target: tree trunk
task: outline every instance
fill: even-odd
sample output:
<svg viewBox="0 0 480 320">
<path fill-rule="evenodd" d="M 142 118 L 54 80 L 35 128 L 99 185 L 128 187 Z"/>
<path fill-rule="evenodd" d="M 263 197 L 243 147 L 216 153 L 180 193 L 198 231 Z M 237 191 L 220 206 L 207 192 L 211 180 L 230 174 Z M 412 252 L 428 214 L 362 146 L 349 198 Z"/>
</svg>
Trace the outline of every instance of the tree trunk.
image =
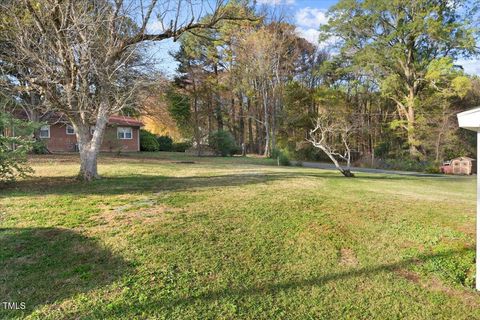
<svg viewBox="0 0 480 320">
<path fill-rule="evenodd" d="M 240 95 L 239 98 L 239 122 L 238 137 L 238 141 L 240 146 L 244 145 L 245 141 L 245 132 L 244 113 L 244 105 L 243 96 Z M 242 150 L 244 149 L 243 147 Z"/>
<path fill-rule="evenodd" d="M 264 135 L 262 132 L 262 127 L 263 127 L 259 122 L 255 122 L 255 129 L 256 129 L 255 133 L 256 147 L 256 152 L 257 154 L 261 154 L 262 147 L 264 146 Z M 263 118 L 261 107 L 257 107 L 257 119 L 261 121 Z"/>
<path fill-rule="evenodd" d="M 274 98 L 273 105 L 272 115 L 271 134 L 271 150 L 275 150 L 276 148 L 276 115 L 277 103 L 277 99 Z"/>
<path fill-rule="evenodd" d="M 335 157 L 324 150 L 324 151 L 329 157 L 332 161 L 337 169 L 346 177 L 354 177 L 354 174 L 350 171 L 350 167 L 348 164 L 347 168 L 343 168 L 335 158 Z"/>
<path fill-rule="evenodd" d="M 105 129 L 108 119 L 107 113 L 100 111 L 97 117 L 93 135 L 90 135 L 90 125 L 87 120 L 78 118 L 79 119 L 73 119 L 72 124 L 75 128 L 80 157 L 80 170 L 78 176 L 79 180 L 90 181 L 99 178 L 97 166 L 97 158 L 103 138 Z"/>
<path fill-rule="evenodd" d="M 221 104 L 220 102 L 217 102 L 216 110 L 215 115 L 216 113 L 217 126 L 217 130 L 219 131 L 223 131 L 223 118 Z"/>
<path fill-rule="evenodd" d="M 348 168 L 343 168 L 339 163 L 335 157 L 322 145 L 318 144 L 314 144 L 314 146 L 322 150 L 331 160 L 334 164 L 337 169 L 338 170 L 346 177 L 352 178 L 355 177 L 353 173 L 350 170 L 350 161 L 348 160 L 347 167 Z M 347 158 L 350 159 L 350 156 Z"/>
<path fill-rule="evenodd" d="M 435 160 L 437 163 L 440 159 L 440 153 L 441 155 L 440 149 L 445 135 L 445 131 L 446 133 L 448 129 L 448 114 L 445 114 L 445 110 L 442 118 L 442 122 L 441 126 L 438 131 L 435 146 Z"/>
<path fill-rule="evenodd" d="M 91 181 L 99 178 L 97 167 L 97 153 L 91 150 L 84 150 L 80 152 L 80 171 L 78 177 L 81 180 L 87 181 Z"/>
<path fill-rule="evenodd" d="M 201 135 L 200 131 L 199 126 L 198 104 L 198 99 L 196 93 L 195 94 L 193 103 L 194 105 L 194 127 L 195 125 L 194 132 L 195 140 L 197 144 L 197 155 L 199 158 L 202 154 L 201 141 Z"/>
<path fill-rule="evenodd" d="M 199 119 L 198 100 L 196 81 L 195 77 L 194 79 L 193 77 L 193 93 L 194 97 L 193 101 L 194 119 L 194 137 L 195 141 L 197 144 L 197 155 L 199 158 L 202 154 L 201 141 L 201 136 Z M 191 68 L 190 70 L 191 74 L 195 74 L 192 70 Z"/>
<path fill-rule="evenodd" d="M 408 143 L 410 156 L 414 159 L 418 159 L 422 156 L 418 149 L 418 142 L 416 138 L 415 118 L 415 114 L 413 106 L 409 104 L 414 102 L 409 101 L 408 104 L 408 110 L 406 118 L 407 120 L 407 141 Z"/>
<path fill-rule="evenodd" d="M 268 158 L 269 157 L 271 156 L 270 149 L 270 135 L 268 127 L 268 125 L 266 125 L 266 129 L 265 144 L 264 151 L 263 155 Z"/>
<path fill-rule="evenodd" d="M 418 150 L 419 143 L 416 138 L 415 117 L 415 100 L 417 96 L 418 88 L 415 82 L 416 80 L 414 62 L 415 64 L 414 58 L 415 42 L 413 38 L 409 37 L 407 44 L 408 49 L 407 54 L 406 60 L 404 64 L 404 70 L 405 76 L 407 83 L 408 93 L 406 97 L 406 115 L 405 115 L 407 122 L 407 141 L 408 143 L 410 156 L 414 159 L 418 159 L 421 158 L 421 154 Z"/>
<path fill-rule="evenodd" d="M 247 111 L 249 115 L 248 122 L 248 143 L 249 149 L 248 147 L 249 152 L 254 153 L 255 151 L 253 129 L 253 123 L 252 116 L 253 116 L 251 108 L 251 101 L 249 97 L 247 100 Z"/>
<path fill-rule="evenodd" d="M 355 177 L 353 173 L 348 169 L 340 169 L 341 173 L 346 177 Z"/>
<path fill-rule="evenodd" d="M 415 92 L 413 87 L 411 87 L 408 94 L 404 97 L 406 101 L 405 105 L 397 100 L 396 99 L 397 108 L 399 115 L 402 119 L 406 120 L 406 124 L 402 127 L 407 131 L 407 142 L 409 149 L 409 153 L 412 159 L 420 159 L 422 156 L 417 147 L 418 147 L 419 143 L 416 138 L 415 117 Z"/>
<path fill-rule="evenodd" d="M 271 154 L 270 149 L 270 125 L 269 121 L 268 102 L 268 97 L 266 88 L 264 86 L 263 91 L 263 101 L 264 117 L 265 137 L 265 143 L 264 156 L 269 158 Z"/>
<path fill-rule="evenodd" d="M 230 130 L 232 133 L 236 142 L 238 141 L 238 134 L 236 126 L 236 118 L 235 103 L 235 99 L 233 96 L 230 101 L 231 114 L 230 115 Z"/>
<path fill-rule="evenodd" d="M 254 143 L 253 126 L 253 122 L 251 118 L 249 118 L 248 121 L 248 137 L 249 135 L 248 142 L 248 151 L 252 153 L 256 152 Z"/>
<path fill-rule="evenodd" d="M 215 106 L 215 114 L 217 122 L 217 130 L 221 132 L 224 128 L 223 127 L 224 125 L 223 120 L 222 107 L 221 98 L 219 93 L 219 91 L 218 67 L 216 63 L 214 66 L 214 70 L 216 85 L 214 93 L 214 97 L 215 101 L 214 100 Z"/>
</svg>

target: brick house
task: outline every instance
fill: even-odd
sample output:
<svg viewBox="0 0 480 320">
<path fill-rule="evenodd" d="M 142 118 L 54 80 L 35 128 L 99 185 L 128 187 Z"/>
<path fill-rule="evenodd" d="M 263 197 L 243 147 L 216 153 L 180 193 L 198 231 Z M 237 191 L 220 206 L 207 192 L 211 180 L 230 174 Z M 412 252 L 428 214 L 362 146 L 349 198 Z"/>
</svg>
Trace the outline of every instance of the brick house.
<svg viewBox="0 0 480 320">
<path fill-rule="evenodd" d="M 119 151 L 126 152 L 136 152 L 140 151 L 140 129 L 143 125 L 143 123 L 131 117 L 121 116 L 110 116 L 106 129 L 100 151 L 103 152 L 115 152 Z M 44 141 L 47 148 L 50 152 L 74 152 L 78 151 L 77 141 L 74 129 L 70 124 L 61 117 L 52 117 L 47 120 L 47 124 L 41 127 L 39 133 L 40 139 Z M 93 125 L 91 129 L 93 133 Z"/>
</svg>

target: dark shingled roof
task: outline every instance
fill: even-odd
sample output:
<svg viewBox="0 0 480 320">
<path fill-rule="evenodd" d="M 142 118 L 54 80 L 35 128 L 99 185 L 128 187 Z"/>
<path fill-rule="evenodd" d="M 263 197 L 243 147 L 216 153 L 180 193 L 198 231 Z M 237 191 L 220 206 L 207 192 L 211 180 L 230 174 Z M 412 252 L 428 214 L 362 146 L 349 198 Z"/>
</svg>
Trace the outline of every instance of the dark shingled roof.
<svg viewBox="0 0 480 320">
<path fill-rule="evenodd" d="M 119 125 L 137 127 L 141 127 L 145 125 L 142 122 L 134 118 L 126 116 L 120 115 L 114 115 L 109 117 L 108 124 L 113 125 Z M 47 112 L 40 116 L 39 121 L 44 121 L 51 124 L 58 123 L 69 123 L 68 119 L 62 113 L 56 112 Z M 14 113 L 15 117 L 20 119 L 27 120 L 28 118 L 27 114 L 23 111 L 18 111 Z"/>
<path fill-rule="evenodd" d="M 132 126 L 136 126 L 140 127 L 144 125 L 142 122 L 136 119 L 130 117 L 118 115 L 113 115 L 115 116 L 110 116 L 109 119 L 108 123 L 111 124 L 123 125 Z"/>
</svg>

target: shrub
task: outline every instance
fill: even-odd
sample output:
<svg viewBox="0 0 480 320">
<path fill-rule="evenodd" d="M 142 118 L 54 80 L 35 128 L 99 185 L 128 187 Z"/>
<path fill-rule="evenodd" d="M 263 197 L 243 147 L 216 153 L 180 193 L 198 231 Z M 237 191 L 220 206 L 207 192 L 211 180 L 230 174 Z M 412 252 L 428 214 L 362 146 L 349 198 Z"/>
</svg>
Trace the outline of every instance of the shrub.
<svg viewBox="0 0 480 320">
<path fill-rule="evenodd" d="M 279 149 L 272 149 L 271 151 L 270 158 L 275 159 L 277 159 L 281 152 Z"/>
<path fill-rule="evenodd" d="M 25 177 L 33 172 L 27 161 L 27 154 L 32 148 L 35 142 L 32 138 L 33 132 L 38 125 L 33 123 L 15 119 L 10 115 L 0 111 L 0 133 L 5 129 L 14 128 L 16 133 L 14 137 L 0 134 L 0 182 L 8 182 L 13 181 L 18 177 Z M 15 149 L 11 147 L 15 145 Z"/>
<path fill-rule="evenodd" d="M 328 157 L 324 152 L 319 149 L 314 147 L 311 143 L 306 141 L 302 141 L 296 145 L 294 152 L 294 158 L 298 160 L 305 161 L 331 161 Z"/>
<path fill-rule="evenodd" d="M 192 146 L 192 143 L 190 142 L 179 142 L 177 143 L 173 143 L 172 147 L 172 151 L 177 152 L 184 152 Z"/>
<path fill-rule="evenodd" d="M 381 143 L 375 147 L 374 152 L 375 157 L 379 158 L 383 158 L 388 156 L 391 147 L 389 142 L 383 142 Z"/>
<path fill-rule="evenodd" d="M 279 166 L 290 166 L 291 164 L 288 154 L 288 151 L 283 151 L 279 149 L 273 149 L 270 157 L 277 160 Z"/>
<path fill-rule="evenodd" d="M 159 144 L 159 151 L 172 151 L 173 149 L 173 142 L 172 138 L 166 135 L 164 136 L 159 136 L 157 139 L 157 140 Z"/>
<path fill-rule="evenodd" d="M 288 150 L 272 149 L 271 155 L 270 158 L 275 159 L 277 159 L 277 162 L 279 166 L 289 166 L 291 165 L 290 158 L 291 156 L 289 151 Z"/>
<path fill-rule="evenodd" d="M 33 143 L 31 151 L 35 154 L 48 154 L 49 152 L 44 141 L 40 140 L 39 140 L 34 143 Z"/>
<path fill-rule="evenodd" d="M 440 165 L 436 163 L 433 163 L 426 167 L 425 172 L 427 173 L 436 174 L 441 174 Z"/>
<path fill-rule="evenodd" d="M 231 156 L 238 151 L 238 147 L 236 145 L 234 138 L 230 132 L 221 130 L 213 132 L 209 135 L 209 146 L 214 149 L 216 153 L 224 157 L 229 155 Z"/>
<path fill-rule="evenodd" d="M 418 161 L 410 159 L 405 159 L 400 158 L 396 159 L 392 159 L 376 160 L 376 166 L 377 168 L 393 170 L 410 171 L 422 172 L 433 173 L 439 173 L 439 166 L 437 163 L 430 161 Z"/>
<path fill-rule="evenodd" d="M 281 152 L 280 153 L 277 158 L 278 160 L 278 164 L 282 166 L 290 166 L 291 164 L 291 163 L 287 155 Z"/>
<path fill-rule="evenodd" d="M 159 144 L 155 136 L 151 133 L 145 130 L 141 130 L 140 133 L 140 147 L 141 151 L 153 152 L 159 150 Z"/>
</svg>

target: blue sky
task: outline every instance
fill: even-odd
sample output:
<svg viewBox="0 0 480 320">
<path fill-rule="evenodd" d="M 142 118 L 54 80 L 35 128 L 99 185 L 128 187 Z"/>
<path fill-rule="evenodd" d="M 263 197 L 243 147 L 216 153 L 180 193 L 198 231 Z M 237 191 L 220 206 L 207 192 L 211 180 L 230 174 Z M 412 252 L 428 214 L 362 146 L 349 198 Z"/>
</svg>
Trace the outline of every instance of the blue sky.
<svg viewBox="0 0 480 320">
<path fill-rule="evenodd" d="M 287 21 L 297 26 L 297 33 L 312 43 L 317 43 L 319 26 L 327 22 L 325 14 L 329 7 L 335 4 L 338 0 L 257 0 L 258 7 L 265 6 L 277 10 L 283 13 Z M 153 45 L 150 52 L 157 62 L 157 68 L 163 71 L 169 76 L 175 75 L 176 63 L 168 54 L 169 51 L 175 51 L 179 45 L 170 40 L 162 42 Z M 462 66 L 467 73 L 480 75 L 480 59 L 474 59 L 472 60 L 460 60 L 456 62 Z"/>
</svg>

